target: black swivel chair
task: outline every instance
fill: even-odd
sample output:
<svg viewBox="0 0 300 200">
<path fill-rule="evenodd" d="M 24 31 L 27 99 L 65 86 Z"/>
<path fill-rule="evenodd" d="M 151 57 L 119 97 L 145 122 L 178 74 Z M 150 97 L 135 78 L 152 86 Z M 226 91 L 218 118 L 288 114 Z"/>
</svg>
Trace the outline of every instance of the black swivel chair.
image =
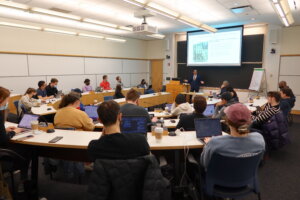
<svg viewBox="0 0 300 200">
<path fill-rule="evenodd" d="M 24 168 L 25 164 L 25 160 L 22 156 L 11 150 L 7 149 L 0 149 L 0 164 L 2 168 L 2 173 L 8 173 L 10 174 L 11 182 L 12 193 L 14 197 L 16 195 L 15 190 L 14 171 L 20 170 Z"/>
<path fill-rule="evenodd" d="M 257 175 L 258 167 L 263 155 L 263 152 L 259 152 L 254 155 L 249 154 L 244 157 L 229 157 L 218 154 L 213 154 L 204 177 L 204 191 L 207 195 L 212 197 L 231 198 L 237 198 L 253 193 L 257 194 L 259 200 L 261 200 Z"/>
</svg>

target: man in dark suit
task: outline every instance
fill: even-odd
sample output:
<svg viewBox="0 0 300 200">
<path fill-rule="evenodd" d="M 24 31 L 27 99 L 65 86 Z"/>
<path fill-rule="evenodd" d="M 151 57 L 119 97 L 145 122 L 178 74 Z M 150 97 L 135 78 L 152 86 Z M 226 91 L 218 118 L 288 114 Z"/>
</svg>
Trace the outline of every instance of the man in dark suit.
<svg viewBox="0 0 300 200">
<path fill-rule="evenodd" d="M 200 87 L 200 84 L 204 84 L 204 81 L 202 81 L 200 75 L 199 76 L 197 70 L 193 70 L 193 76 L 191 76 L 189 80 L 188 81 L 188 82 L 191 86 L 191 92 L 198 92 Z"/>
</svg>

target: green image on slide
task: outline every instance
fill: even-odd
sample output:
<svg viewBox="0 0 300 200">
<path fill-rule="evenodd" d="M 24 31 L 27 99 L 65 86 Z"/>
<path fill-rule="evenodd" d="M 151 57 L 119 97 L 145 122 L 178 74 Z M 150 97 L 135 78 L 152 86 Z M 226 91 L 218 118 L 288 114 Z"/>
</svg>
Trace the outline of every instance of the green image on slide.
<svg viewBox="0 0 300 200">
<path fill-rule="evenodd" d="M 194 62 L 207 62 L 208 60 L 208 42 L 203 42 L 193 45 L 193 58 Z"/>
</svg>

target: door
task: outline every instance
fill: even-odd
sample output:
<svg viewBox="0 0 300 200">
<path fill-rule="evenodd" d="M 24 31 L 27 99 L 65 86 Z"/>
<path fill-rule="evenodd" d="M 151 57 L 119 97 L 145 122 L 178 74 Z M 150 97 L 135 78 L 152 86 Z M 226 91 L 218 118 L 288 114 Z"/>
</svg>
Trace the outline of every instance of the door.
<svg viewBox="0 0 300 200">
<path fill-rule="evenodd" d="M 161 91 L 163 83 L 163 60 L 152 60 L 151 63 L 151 80 L 152 86 L 155 92 Z"/>
</svg>

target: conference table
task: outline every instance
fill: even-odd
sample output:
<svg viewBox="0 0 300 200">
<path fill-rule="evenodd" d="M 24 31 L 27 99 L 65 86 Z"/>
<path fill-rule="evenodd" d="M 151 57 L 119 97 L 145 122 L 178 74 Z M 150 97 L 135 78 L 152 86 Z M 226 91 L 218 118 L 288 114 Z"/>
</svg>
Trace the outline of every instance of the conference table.
<svg viewBox="0 0 300 200">
<path fill-rule="evenodd" d="M 91 105 L 95 104 L 99 102 L 103 102 L 104 101 L 104 97 L 109 96 L 114 96 L 115 90 L 105 90 L 102 92 L 88 92 L 82 93 L 81 102 L 85 105 Z M 141 94 L 144 94 L 144 88 L 133 88 Z M 121 90 L 123 91 L 122 92 L 125 97 L 127 93 L 131 88 L 125 88 Z"/>
<path fill-rule="evenodd" d="M 93 161 L 88 157 L 87 148 L 90 141 L 98 139 L 101 137 L 101 132 L 77 131 L 55 129 L 55 133 L 49 133 L 43 132 L 35 136 L 31 131 L 14 136 L 10 141 L 11 145 L 20 145 L 24 147 L 29 147 L 32 151 L 31 179 L 37 183 L 36 185 L 38 188 L 38 183 L 39 157 L 45 157 L 72 161 L 85 162 Z M 205 146 L 202 142 L 196 138 L 196 134 L 194 130 L 189 132 L 181 132 L 176 136 L 163 136 L 161 142 L 157 142 L 155 137 L 150 133 L 147 134 L 147 140 L 152 153 L 164 151 L 168 151 L 172 152 L 174 159 L 175 182 L 179 185 L 181 174 L 180 168 L 181 164 L 180 159 L 186 149 L 196 149 L 200 150 Z M 49 143 L 49 141 L 58 136 L 64 137 L 56 143 Z M 31 138 L 21 141 L 19 139 L 29 135 L 34 135 Z M 17 126 L 17 124 L 6 122 L 4 126 Z"/>
<path fill-rule="evenodd" d="M 139 100 L 139 106 L 145 107 L 145 108 L 163 104 L 167 103 L 171 97 L 171 94 L 166 92 L 160 92 L 162 93 L 157 93 L 142 95 L 141 96 Z M 55 114 L 58 106 L 57 104 L 59 103 L 60 99 L 52 99 L 50 103 L 46 104 L 42 104 L 41 106 L 37 107 L 32 107 L 31 111 L 32 111 L 33 114 L 42 116 L 44 115 Z M 117 99 L 113 100 L 115 101 L 121 105 L 125 104 L 126 102 L 125 98 L 120 98 L 122 99 Z M 100 104 L 102 102 L 100 102 L 96 104 Z"/>
</svg>

